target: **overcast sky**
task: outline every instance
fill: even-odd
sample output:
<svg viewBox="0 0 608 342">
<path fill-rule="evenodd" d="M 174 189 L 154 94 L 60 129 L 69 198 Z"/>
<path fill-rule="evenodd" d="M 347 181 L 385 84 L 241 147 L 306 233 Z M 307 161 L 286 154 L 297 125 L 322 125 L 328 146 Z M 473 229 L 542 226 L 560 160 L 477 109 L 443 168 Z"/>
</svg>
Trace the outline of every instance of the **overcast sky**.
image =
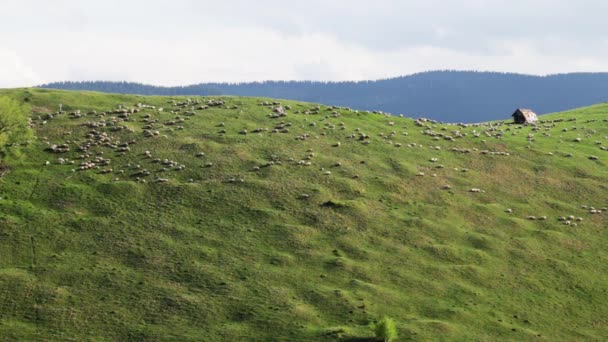
<svg viewBox="0 0 608 342">
<path fill-rule="evenodd" d="M 297 80 L 353 80 L 385 78 L 438 69 L 484 70 L 539 74 L 585 71 L 608 71 L 608 1 L 600 0 L 335 0 L 197 0 L 0 0 L 0 87 L 30 86 L 46 82 L 69 80 L 124 80 L 160 85 L 183 85 L 210 81 Z"/>
</svg>

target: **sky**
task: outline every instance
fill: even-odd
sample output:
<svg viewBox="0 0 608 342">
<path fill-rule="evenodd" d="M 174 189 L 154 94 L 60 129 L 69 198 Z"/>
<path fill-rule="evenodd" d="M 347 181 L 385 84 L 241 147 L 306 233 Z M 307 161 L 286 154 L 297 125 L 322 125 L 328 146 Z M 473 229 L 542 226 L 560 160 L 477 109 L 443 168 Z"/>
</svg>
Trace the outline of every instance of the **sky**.
<svg viewBox="0 0 608 342">
<path fill-rule="evenodd" d="M 345 0 L 209 0 L 0 0 L 0 88 L 30 86 L 56 81 L 105 80 L 138 82 L 156 85 L 174 86 L 206 82 L 235 82 L 269 80 L 321 80 L 325 81 L 381 79 L 431 70 L 473 70 L 514 72 L 540 75 L 584 71 L 608 71 L 608 1 L 600 0 Z"/>
</svg>

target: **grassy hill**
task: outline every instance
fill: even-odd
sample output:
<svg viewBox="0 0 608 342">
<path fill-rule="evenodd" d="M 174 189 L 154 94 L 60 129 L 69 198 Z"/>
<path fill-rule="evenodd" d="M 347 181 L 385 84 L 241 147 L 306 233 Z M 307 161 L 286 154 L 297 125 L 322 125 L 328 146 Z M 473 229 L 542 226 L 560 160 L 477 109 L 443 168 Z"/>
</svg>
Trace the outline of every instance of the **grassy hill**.
<svg viewBox="0 0 608 342">
<path fill-rule="evenodd" d="M 0 92 L 30 105 L 36 140 L 21 148 L 24 158 L 8 157 L 1 163 L 5 173 L 0 179 L 0 340 L 79 341 L 310 341 L 361 340 L 373 336 L 369 324 L 387 315 L 396 320 L 400 340 L 567 341 L 607 340 L 608 336 L 608 234 L 607 227 L 608 185 L 607 181 L 608 105 L 604 104 L 564 113 L 542 116 L 539 126 L 517 126 L 498 122 L 468 126 L 450 125 L 290 101 L 253 98 L 149 97 L 17 88 Z"/>
</svg>

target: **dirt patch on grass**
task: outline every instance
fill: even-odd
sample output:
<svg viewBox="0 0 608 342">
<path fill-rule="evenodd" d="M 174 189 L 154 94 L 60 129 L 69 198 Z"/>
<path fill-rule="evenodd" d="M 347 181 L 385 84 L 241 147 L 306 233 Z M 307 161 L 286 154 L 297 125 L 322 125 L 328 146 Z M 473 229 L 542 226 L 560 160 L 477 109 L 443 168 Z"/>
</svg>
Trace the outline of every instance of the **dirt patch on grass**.
<svg viewBox="0 0 608 342">
<path fill-rule="evenodd" d="M 0 178 L 1 178 L 6 175 L 11 171 L 11 168 L 7 165 L 3 163 L 0 162 Z"/>
</svg>

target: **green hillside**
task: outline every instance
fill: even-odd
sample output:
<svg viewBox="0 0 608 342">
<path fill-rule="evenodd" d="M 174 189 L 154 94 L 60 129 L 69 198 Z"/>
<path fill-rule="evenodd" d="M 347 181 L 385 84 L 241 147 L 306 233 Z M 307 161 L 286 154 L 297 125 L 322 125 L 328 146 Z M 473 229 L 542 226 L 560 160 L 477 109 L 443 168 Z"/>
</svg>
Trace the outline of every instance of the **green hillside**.
<svg viewBox="0 0 608 342">
<path fill-rule="evenodd" d="M 543 117 L 537 126 L 518 126 L 500 122 L 476 125 L 451 125 L 283 100 L 231 97 L 149 97 L 17 88 L 0 92 L 28 105 L 36 138 L 26 145 L 9 147 L 0 168 L 0 341 L 363 341 L 374 336 L 370 325 L 386 315 L 396 322 L 400 341 L 583 341 L 608 339 L 608 180 L 608 106 L 604 104 Z"/>
</svg>

